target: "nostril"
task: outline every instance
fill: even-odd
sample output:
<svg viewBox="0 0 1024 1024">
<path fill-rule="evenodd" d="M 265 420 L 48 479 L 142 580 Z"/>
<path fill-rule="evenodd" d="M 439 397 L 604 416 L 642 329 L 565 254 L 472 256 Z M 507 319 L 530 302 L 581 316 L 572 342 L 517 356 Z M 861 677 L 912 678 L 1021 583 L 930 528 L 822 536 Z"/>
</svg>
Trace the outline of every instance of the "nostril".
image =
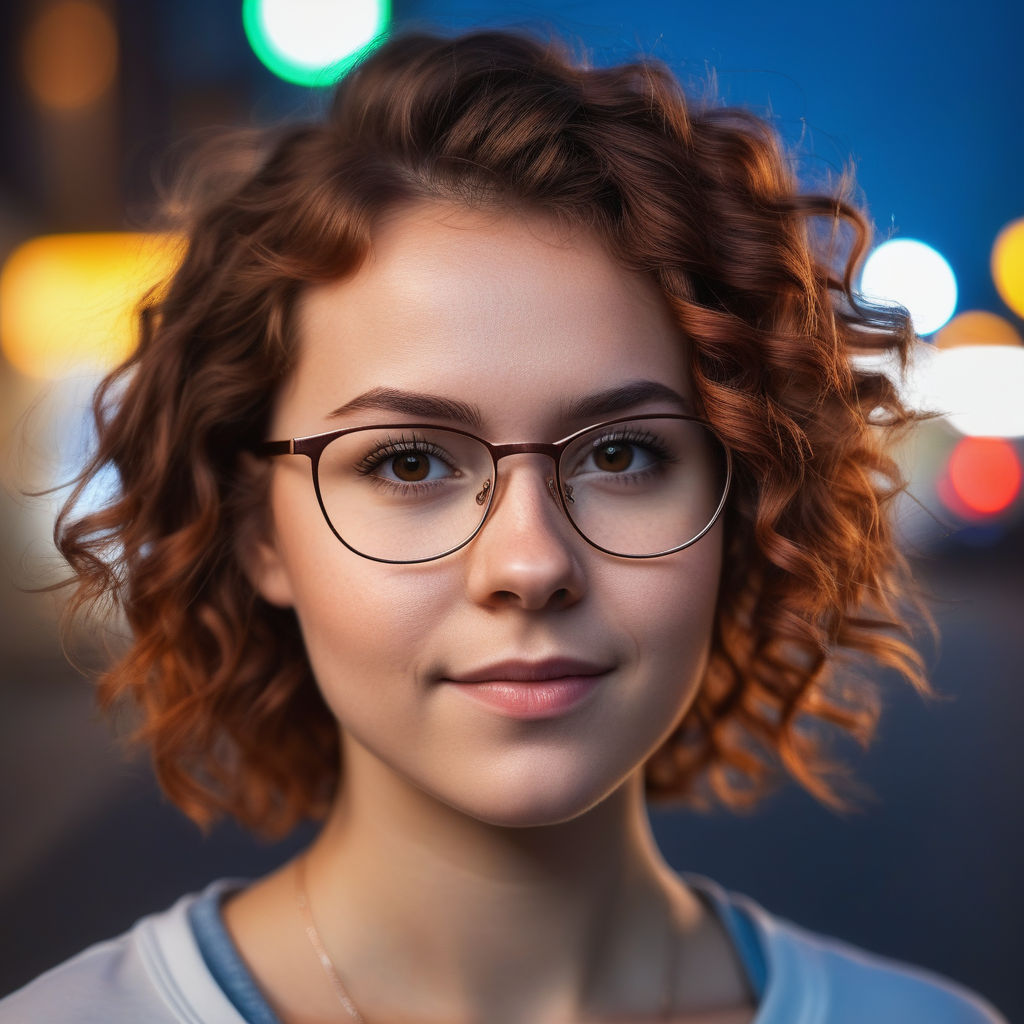
<svg viewBox="0 0 1024 1024">
<path fill-rule="evenodd" d="M 550 593 L 549 597 L 543 602 L 543 606 L 556 609 L 566 607 L 573 603 L 571 591 L 565 587 L 560 587 Z M 517 590 L 502 589 L 494 591 L 493 598 L 502 605 L 518 605 L 523 603 L 523 594 Z"/>
</svg>

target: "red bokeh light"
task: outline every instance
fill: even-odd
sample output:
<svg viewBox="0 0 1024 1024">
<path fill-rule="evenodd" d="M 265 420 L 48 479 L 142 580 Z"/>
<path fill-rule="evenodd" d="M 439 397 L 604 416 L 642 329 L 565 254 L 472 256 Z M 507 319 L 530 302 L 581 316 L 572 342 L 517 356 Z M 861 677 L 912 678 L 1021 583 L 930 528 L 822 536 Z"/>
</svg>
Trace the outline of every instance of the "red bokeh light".
<svg viewBox="0 0 1024 1024">
<path fill-rule="evenodd" d="M 951 455 L 948 466 L 948 482 L 956 499 L 971 513 L 978 515 L 995 515 L 1007 509 L 1020 493 L 1023 475 L 1021 464 L 1013 445 L 1002 438 L 966 437 L 959 442 Z"/>
</svg>

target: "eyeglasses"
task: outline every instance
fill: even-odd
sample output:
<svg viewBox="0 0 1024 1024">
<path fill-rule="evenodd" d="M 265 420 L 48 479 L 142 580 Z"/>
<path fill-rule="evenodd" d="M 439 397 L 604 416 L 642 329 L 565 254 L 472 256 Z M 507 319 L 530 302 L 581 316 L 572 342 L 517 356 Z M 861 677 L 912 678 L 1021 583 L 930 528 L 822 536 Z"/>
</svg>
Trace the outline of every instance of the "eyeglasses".
<svg viewBox="0 0 1024 1024">
<path fill-rule="evenodd" d="M 254 448 L 259 456 L 303 455 L 311 460 L 314 490 L 328 526 L 346 547 L 362 557 L 385 563 L 418 563 L 438 559 L 461 549 L 479 533 L 494 503 L 499 459 L 518 454 L 544 454 L 554 462 L 554 476 L 547 479 L 549 491 L 581 538 L 607 554 L 628 558 L 651 558 L 670 554 L 694 544 L 711 529 L 724 508 L 732 477 L 731 453 L 707 422 L 674 413 L 614 419 L 587 427 L 553 443 L 521 443 L 494 445 L 466 431 L 415 423 L 354 427 L 283 441 L 266 441 Z"/>
</svg>

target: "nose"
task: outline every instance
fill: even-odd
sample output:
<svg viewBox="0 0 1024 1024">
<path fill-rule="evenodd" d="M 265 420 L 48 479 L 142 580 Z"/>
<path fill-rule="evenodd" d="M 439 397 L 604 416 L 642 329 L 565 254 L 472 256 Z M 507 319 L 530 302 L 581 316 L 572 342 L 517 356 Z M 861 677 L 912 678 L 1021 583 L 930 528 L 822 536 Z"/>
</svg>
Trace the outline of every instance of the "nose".
<svg viewBox="0 0 1024 1024">
<path fill-rule="evenodd" d="M 466 549 L 468 559 L 467 588 L 472 600 L 489 607 L 515 606 L 531 611 L 570 606 L 581 599 L 585 591 L 585 576 L 581 557 L 586 544 L 576 533 L 558 503 L 553 483 L 554 465 L 545 456 L 524 454 L 502 459 L 493 502 L 482 530 Z"/>
</svg>

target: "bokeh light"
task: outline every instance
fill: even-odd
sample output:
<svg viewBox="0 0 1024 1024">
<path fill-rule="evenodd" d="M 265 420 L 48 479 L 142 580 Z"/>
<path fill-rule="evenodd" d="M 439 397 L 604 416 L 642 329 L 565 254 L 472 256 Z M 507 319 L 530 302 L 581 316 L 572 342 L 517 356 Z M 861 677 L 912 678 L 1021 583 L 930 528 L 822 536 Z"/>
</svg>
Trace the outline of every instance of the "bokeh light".
<svg viewBox="0 0 1024 1024">
<path fill-rule="evenodd" d="M 98 100 L 112 85 L 118 68 L 118 42 L 116 28 L 108 13 L 96 4 L 78 0 L 62 0 L 49 6 L 30 24 L 23 41 L 21 54 L 23 72 L 30 91 L 41 105 L 58 111 L 72 111 L 86 107 Z"/>
<path fill-rule="evenodd" d="M 995 285 L 1002 299 L 1017 315 L 1024 317 L 1024 217 L 1008 224 L 996 237 L 991 256 L 991 269 Z"/>
<path fill-rule="evenodd" d="M 31 377 L 57 379 L 71 374 L 106 370 L 127 357 L 135 342 L 133 311 L 146 290 L 166 279 L 176 266 L 182 247 L 175 236 L 122 233 L 41 236 L 24 243 L 11 254 L 0 272 L 0 348 L 14 368 Z"/>
<path fill-rule="evenodd" d="M 937 352 L 919 381 L 921 396 L 918 400 L 920 406 L 943 412 L 949 424 L 962 434 L 974 436 L 1009 437 L 1024 436 L 1024 348 L 1013 346 L 978 346 L 959 347 Z"/>
<path fill-rule="evenodd" d="M 310 86 L 329 86 L 355 62 L 367 48 L 383 37 L 390 19 L 390 0 L 246 0 L 243 4 L 243 21 L 246 35 L 253 50 L 265 66 L 280 78 L 296 84 Z"/>
<path fill-rule="evenodd" d="M 1007 510 L 1020 494 L 1022 479 L 1021 463 L 1012 444 L 999 438 L 972 437 L 961 439 L 950 456 L 947 479 L 951 493 L 944 494 L 944 499 L 954 512 L 978 516 L 994 516 Z"/>
<path fill-rule="evenodd" d="M 949 320 L 956 308 L 957 296 L 956 278 L 948 262 L 937 250 L 923 242 L 911 239 L 895 239 L 883 243 L 874 249 L 866 261 L 861 278 L 861 292 L 874 302 L 897 303 L 907 308 L 917 334 L 927 335 L 936 331 Z"/>
<path fill-rule="evenodd" d="M 918 342 L 911 350 L 906 370 L 901 369 L 898 359 L 890 353 L 882 355 L 858 355 L 852 359 L 853 365 L 861 370 L 884 373 L 894 384 L 903 403 L 913 409 L 943 416 L 946 423 L 962 434 L 973 436 L 1016 437 L 1024 435 L 1024 347 L 1016 345 L 970 345 L 941 349 L 930 343 Z"/>
<path fill-rule="evenodd" d="M 935 334 L 933 341 L 940 348 L 948 348 L 967 345 L 1023 345 L 1024 340 L 1010 321 L 996 314 L 981 310 L 969 310 L 961 313 L 952 318 L 944 327 Z"/>
</svg>

